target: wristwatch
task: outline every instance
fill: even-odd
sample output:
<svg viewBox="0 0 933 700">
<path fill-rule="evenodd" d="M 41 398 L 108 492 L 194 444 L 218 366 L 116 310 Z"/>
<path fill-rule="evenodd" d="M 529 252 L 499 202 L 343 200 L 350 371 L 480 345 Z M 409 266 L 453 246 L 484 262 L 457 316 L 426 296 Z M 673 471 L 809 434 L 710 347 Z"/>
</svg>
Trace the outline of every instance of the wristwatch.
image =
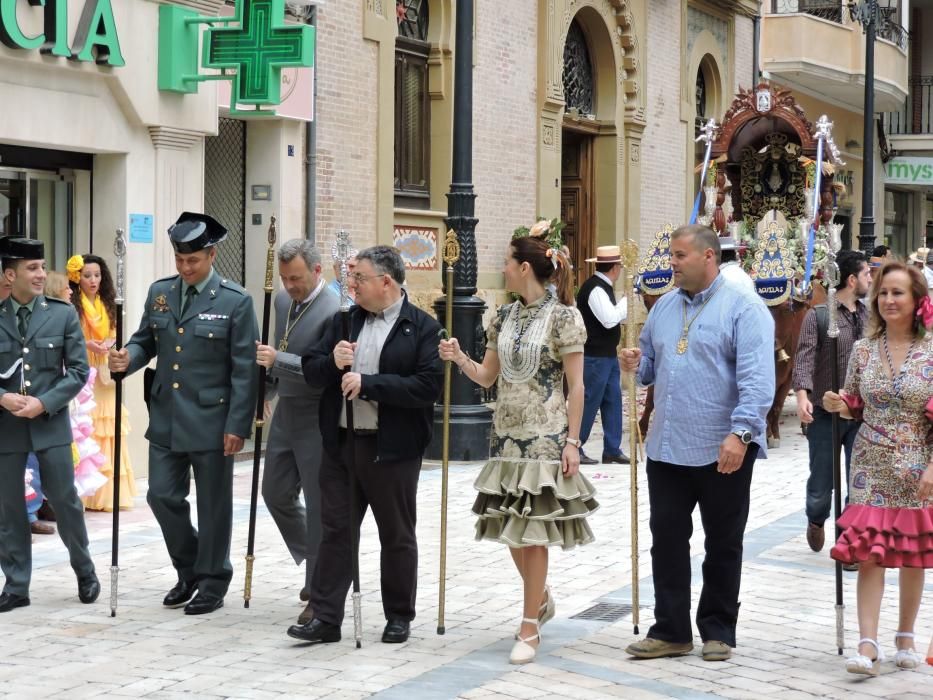
<svg viewBox="0 0 933 700">
<path fill-rule="evenodd" d="M 567 437 L 565 439 L 565 443 L 575 446 L 578 448 L 582 447 L 581 440 L 573 438 Z"/>
<path fill-rule="evenodd" d="M 744 445 L 750 444 L 752 440 L 752 433 L 747 430 L 737 430 L 730 433 L 737 437 Z"/>
</svg>

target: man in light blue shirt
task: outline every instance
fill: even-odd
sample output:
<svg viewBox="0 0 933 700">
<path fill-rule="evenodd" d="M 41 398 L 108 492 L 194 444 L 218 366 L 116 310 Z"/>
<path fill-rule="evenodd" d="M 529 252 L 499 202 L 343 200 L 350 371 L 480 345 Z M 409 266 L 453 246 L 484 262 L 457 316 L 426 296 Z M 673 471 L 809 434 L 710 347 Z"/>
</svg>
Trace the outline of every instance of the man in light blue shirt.
<svg viewBox="0 0 933 700">
<path fill-rule="evenodd" d="M 654 385 L 656 414 L 646 443 L 656 620 L 645 639 L 628 646 L 626 652 L 641 659 L 683 655 L 692 651 L 690 542 L 693 510 L 699 504 L 705 535 L 704 583 L 697 611 L 697 624 L 703 643 L 703 660 L 724 660 L 731 657 L 738 611 L 744 531 L 748 515 L 753 465 L 759 453 L 765 455 L 766 415 L 772 404 L 775 386 L 773 353 L 774 322 L 764 303 L 726 282 L 719 271 L 721 251 L 717 233 L 702 225 L 681 226 L 670 238 L 671 264 L 679 291 L 663 296 L 653 307 L 640 338 L 640 348 L 622 350 L 622 370 L 635 371 L 641 385 Z"/>
</svg>

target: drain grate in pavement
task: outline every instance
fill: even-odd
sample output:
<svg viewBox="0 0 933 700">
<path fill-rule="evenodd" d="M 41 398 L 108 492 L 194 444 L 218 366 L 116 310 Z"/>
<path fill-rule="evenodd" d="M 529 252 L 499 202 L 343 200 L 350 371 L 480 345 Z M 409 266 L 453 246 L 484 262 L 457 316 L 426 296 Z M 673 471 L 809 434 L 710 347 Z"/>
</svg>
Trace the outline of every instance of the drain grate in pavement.
<svg viewBox="0 0 933 700">
<path fill-rule="evenodd" d="M 625 604 L 599 603 L 581 612 L 571 616 L 571 619 L 580 619 L 609 622 L 617 621 L 632 612 L 632 604 Z"/>
</svg>

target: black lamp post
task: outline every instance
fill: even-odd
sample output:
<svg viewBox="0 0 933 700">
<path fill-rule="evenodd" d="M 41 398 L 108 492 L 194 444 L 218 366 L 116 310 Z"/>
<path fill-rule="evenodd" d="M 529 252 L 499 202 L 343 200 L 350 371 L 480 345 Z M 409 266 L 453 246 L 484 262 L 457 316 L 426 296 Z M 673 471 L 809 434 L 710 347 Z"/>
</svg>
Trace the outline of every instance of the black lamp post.
<svg viewBox="0 0 933 700">
<path fill-rule="evenodd" d="M 456 232 L 460 245 L 460 257 L 454 267 L 453 334 L 459 341 L 461 348 L 479 362 L 484 352 L 484 337 L 482 318 L 487 304 L 475 295 L 477 288 L 477 253 L 475 235 L 475 195 L 472 180 L 472 120 L 473 0 L 457 0 L 455 17 L 454 100 L 452 180 L 448 196 L 448 214 L 445 225 Z M 453 371 L 451 390 L 449 459 L 453 461 L 482 460 L 488 458 L 492 412 L 483 404 L 480 388 L 459 372 Z M 434 416 L 434 437 L 426 452 L 428 458 L 441 459 L 443 407 L 437 404 Z M 443 326 L 446 320 L 446 298 L 442 297 L 434 302 L 435 313 Z M 441 271 L 442 286 L 446 287 L 446 275 Z"/>
<path fill-rule="evenodd" d="M 861 0 L 857 2 L 850 2 L 848 6 L 851 19 L 860 23 L 866 36 L 865 63 L 865 82 L 863 126 L 863 169 L 861 217 L 859 223 L 859 248 L 870 256 L 875 246 L 875 223 L 873 211 L 874 199 L 874 136 L 875 132 L 874 105 L 874 48 L 876 36 L 879 27 L 884 29 L 889 21 L 890 14 L 896 9 L 896 0 L 885 0 L 885 7 L 877 0 Z"/>
</svg>

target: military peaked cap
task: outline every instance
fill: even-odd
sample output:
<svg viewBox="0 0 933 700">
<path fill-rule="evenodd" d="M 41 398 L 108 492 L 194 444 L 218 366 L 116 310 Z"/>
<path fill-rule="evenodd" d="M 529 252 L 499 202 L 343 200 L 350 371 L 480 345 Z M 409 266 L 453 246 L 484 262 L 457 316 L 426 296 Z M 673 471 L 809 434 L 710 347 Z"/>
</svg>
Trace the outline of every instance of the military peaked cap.
<svg viewBox="0 0 933 700">
<path fill-rule="evenodd" d="M 174 225 L 167 230 L 175 251 L 184 254 L 194 253 L 217 244 L 225 239 L 228 231 L 217 221 L 209 215 L 199 213 L 183 212 Z"/>
</svg>

